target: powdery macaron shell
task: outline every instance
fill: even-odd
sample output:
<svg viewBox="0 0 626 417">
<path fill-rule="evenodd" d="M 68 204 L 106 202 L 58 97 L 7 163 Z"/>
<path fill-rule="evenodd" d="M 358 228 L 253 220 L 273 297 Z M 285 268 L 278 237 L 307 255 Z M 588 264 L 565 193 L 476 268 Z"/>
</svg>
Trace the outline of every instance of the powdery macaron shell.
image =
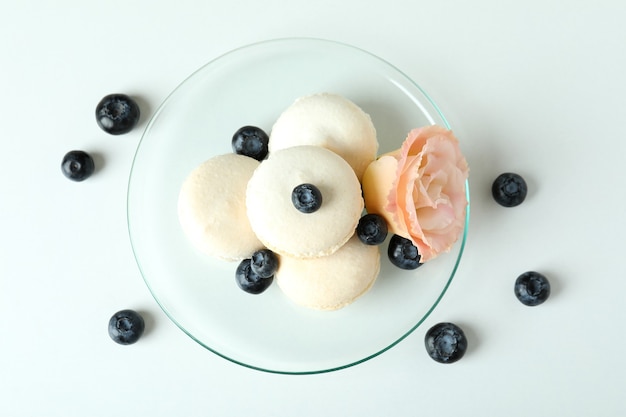
<svg viewBox="0 0 626 417">
<path fill-rule="evenodd" d="M 296 146 L 270 153 L 269 158 L 261 163 L 252 176 L 247 186 L 246 203 L 248 216 L 252 229 L 263 244 L 268 248 L 279 254 L 301 258 L 309 258 L 328 255 L 334 252 L 346 242 L 353 234 L 364 207 L 360 184 L 354 172 L 346 161 L 330 150 L 316 146 Z M 291 199 L 293 188 L 304 183 L 314 184 L 322 193 L 322 206 L 313 213 L 302 213 L 295 208 Z"/>
<path fill-rule="evenodd" d="M 235 154 L 224 154 L 212 158 L 202 163 L 191 172 L 185 180 L 179 193 L 178 206 L 179 221 L 186 236 L 197 249 L 203 253 L 226 260 L 235 261 L 250 257 L 252 252 L 264 247 L 250 227 L 246 212 L 245 197 L 247 184 L 259 162 L 249 157 Z"/>
<path fill-rule="evenodd" d="M 355 235 L 335 253 L 329 256 L 310 259 L 300 259 L 282 256 L 280 260 L 280 266 L 275 276 L 278 286 L 287 297 L 297 305 L 318 310 L 335 310 L 345 307 L 367 292 L 373 285 L 380 271 L 380 252 L 378 246 L 368 245 L 363 244 Z"/>
<path fill-rule="evenodd" d="M 280 115 L 271 130 L 269 146 L 270 152 L 293 146 L 304 145 L 312 145 L 324 147 L 336 153 L 346 160 L 354 170 L 360 180 L 367 166 L 376 158 L 378 150 L 378 143 L 375 128 L 369 115 L 353 102 L 342 96 L 330 93 L 320 93 L 299 98 Z"/>
</svg>

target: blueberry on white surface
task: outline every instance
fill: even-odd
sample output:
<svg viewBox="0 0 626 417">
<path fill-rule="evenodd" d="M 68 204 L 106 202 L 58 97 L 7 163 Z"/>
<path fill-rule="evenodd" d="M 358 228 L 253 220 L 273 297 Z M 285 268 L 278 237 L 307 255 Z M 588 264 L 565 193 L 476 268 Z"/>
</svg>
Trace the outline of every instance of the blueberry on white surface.
<svg viewBox="0 0 626 417">
<path fill-rule="evenodd" d="M 455 362 L 463 357 L 467 349 L 468 343 L 465 335 L 462 329 L 453 323 L 445 322 L 434 325 L 428 330 L 425 336 L 425 345 L 427 352 L 432 359 L 438 362 L 447 364 Z"/>
<path fill-rule="evenodd" d="M 61 167 L 63 173 L 68 179 L 79 182 L 84 180 L 91 176 L 95 170 L 95 166 L 93 158 L 86 152 L 79 150 L 75 150 L 66 153 L 62 160 Z"/>
<path fill-rule="evenodd" d="M 418 251 L 418 249 L 410 240 L 394 234 L 390 240 L 388 248 L 388 256 L 391 263 L 399 268 L 407 270 L 413 270 L 422 265 L 420 262 L 421 256 Z"/>
<path fill-rule="evenodd" d="M 140 114 L 139 107 L 135 101 L 127 95 L 121 94 L 111 94 L 104 97 L 97 105 L 95 115 L 99 127 L 109 134 L 116 135 L 124 134 L 129 132 L 135 127 L 139 120 Z"/>
<path fill-rule="evenodd" d="M 254 272 L 251 267 L 251 259 L 244 259 L 239 265 L 236 270 L 235 276 L 237 284 L 243 291 L 252 294 L 259 294 L 265 291 L 272 284 L 274 276 L 267 278 L 262 278 Z"/>
<path fill-rule="evenodd" d="M 255 126 L 244 126 L 236 131 L 232 138 L 232 148 L 235 153 L 253 158 L 259 161 L 265 159 L 268 153 L 268 149 L 269 137 L 263 130 Z"/>
<path fill-rule="evenodd" d="M 315 185 L 306 183 L 296 186 L 292 192 L 292 202 L 295 208 L 300 212 L 309 214 L 318 210 L 322 204 L 322 195 L 319 189 Z"/>
<path fill-rule="evenodd" d="M 536 306 L 546 301 L 550 294 L 551 288 L 548 279 L 543 275 L 534 271 L 529 271 L 520 275 L 515 282 L 514 291 L 516 296 L 520 302 L 527 306 Z"/>
<path fill-rule="evenodd" d="M 132 344 L 138 341 L 145 329 L 145 325 L 143 317 L 134 310 L 127 309 L 116 312 L 110 319 L 108 326 L 108 332 L 112 340 L 119 344 L 126 345 Z"/>
<path fill-rule="evenodd" d="M 527 193 L 527 185 L 524 179 L 520 175 L 513 173 L 503 173 L 495 179 L 492 185 L 492 194 L 495 201 L 499 204 L 505 207 L 514 207 L 520 205 L 525 200 Z"/>
<path fill-rule="evenodd" d="M 356 231 L 358 237 L 362 243 L 369 245 L 378 245 L 384 242 L 388 233 L 388 227 L 384 218 L 377 214 L 370 213 L 361 217 L 358 223 Z"/>
<path fill-rule="evenodd" d="M 253 253 L 251 259 L 251 270 L 257 275 L 261 278 L 271 278 L 275 273 L 278 268 L 278 258 L 275 253 L 268 249 L 262 249 Z"/>
</svg>

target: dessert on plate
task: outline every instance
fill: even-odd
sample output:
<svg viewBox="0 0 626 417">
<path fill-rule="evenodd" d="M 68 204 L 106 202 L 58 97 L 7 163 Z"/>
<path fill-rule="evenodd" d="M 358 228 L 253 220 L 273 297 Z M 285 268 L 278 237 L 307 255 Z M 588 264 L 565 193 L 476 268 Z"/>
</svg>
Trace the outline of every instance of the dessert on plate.
<svg viewBox="0 0 626 417">
<path fill-rule="evenodd" d="M 285 295 L 298 305 L 318 310 L 337 310 L 350 304 L 370 289 L 374 283 L 380 271 L 380 252 L 378 246 L 366 245 L 361 242 L 355 234 L 350 240 L 334 253 L 330 255 L 309 259 L 300 259 L 287 256 L 281 256 L 281 264 L 276 274 L 276 278 L 278 285 Z"/>
<path fill-rule="evenodd" d="M 352 303 L 372 288 L 380 272 L 380 244 L 402 241 L 402 250 L 394 254 L 393 264 L 405 269 L 412 269 L 450 249 L 462 234 L 467 203 L 465 188 L 468 166 L 451 131 L 440 126 L 427 126 L 411 130 L 399 149 L 377 158 L 378 142 L 370 116 L 350 100 L 337 94 L 321 93 L 299 98 L 279 115 L 269 135 L 258 128 L 249 126 L 239 130 L 233 140 L 234 153 L 213 157 L 194 169 L 183 183 L 179 197 L 179 219 L 186 236 L 202 253 L 233 261 L 241 261 L 236 276 L 241 289 L 256 288 L 249 293 L 258 294 L 271 284 L 255 285 L 262 280 L 275 280 L 283 293 L 296 305 L 318 310 L 337 310 Z M 255 150 L 255 155 L 245 155 L 246 149 Z M 388 229 L 391 239 L 386 239 Z"/>
<path fill-rule="evenodd" d="M 271 131 L 269 145 L 270 152 L 289 147 L 301 145 L 312 145 L 326 148 L 336 153 L 346 160 L 354 170 L 360 180 L 366 168 L 376 157 L 378 150 L 378 143 L 376 130 L 369 115 L 353 102 L 341 95 L 329 93 L 318 93 L 299 98 L 282 113 L 274 124 Z"/>
<path fill-rule="evenodd" d="M 246 198 L 247 215 L 253 231 L 266 247 L 281 255 L 286 255 L 298 258 L 311 258 L 330 255 L 340 248 L 353 234 L 364 207 L 360 184 L 354 172 L 347 162 L 335 153 L 322 147 L 308 145 L 285 148 L 271 153 L 268 159 L 262 162 L 254 172 L 248 184 Z M 305 213 L 295 208 L 291 201 L 293 190 L 301 184 L 311 184 L 319 189 L 322 199 L 319 209 L 311 213 Z"/>
<path fill-rule="evenodd" d="M 251 228 L 246 215 L 245 198 L 247 183 L 260 162 L 251 158 L 235 154 L 225 154 L 208 159 L 193 170 L 183 182 L 178 200 L 178 218 L 186 236 L 196 249 L 205 254 L 231 261 L 242 260 L 263 246 Z"/>
</svg>

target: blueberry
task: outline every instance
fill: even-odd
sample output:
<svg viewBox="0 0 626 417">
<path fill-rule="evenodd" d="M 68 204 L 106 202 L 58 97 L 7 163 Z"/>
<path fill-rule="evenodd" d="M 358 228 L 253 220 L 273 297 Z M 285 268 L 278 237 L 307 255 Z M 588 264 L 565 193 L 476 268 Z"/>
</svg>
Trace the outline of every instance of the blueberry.
<svg viewBox="0 0 626 417">
<path fill-rule="evenodd" d="M 126 345 L 133 344 L 140 338 L 144 331 L 145 325 L 142 316 L 134 310 L 127 309 L 116 312 L 110 319 L 108 326 L 108 332 L 112 340 L 119 344 Z"/>
<path fill-rule="evenodd" d="M 273 276 L 266 278 L 262 278 L 251 270 L 251 259 L 244 259 L 239 265 L 236 270 L 236 281 L 239 287 L 246 292 L 252 294 L 259 294 L 265 291 L 273 282 Z"/>
<path fill-rule="evenodd" d="M 259 161 L 265 159 L 268 153 L 269 136 L 261 129 L 254 126 L 245 126 L 236 131 L 232 138 L 232 148 L 235 153 L 253 158 Z"/>
<path fill-rule="evenodd" d="M 388 227 L 384 218 L 377 214 L 366 214 L 360 218 L 356 231 L 358 237 L 362 243 L 369 245 L 378 245 L 384 242 L 388 233 Z"/>
<path fill-rule="evenodd" d="M 497 203 L 505 207 L 514 207 L 520 205 L 525 200 L 527 193 L 527 185 L 524 179 L 520 175 L 513 173 L 503 173 L 496 178 L 492 185 L 492 193 L 493 197 Z"/>
<path fill-rule="evenodd" d="M 550 294 L 551 288 L 548 279 L 543 275 L 534 271 L 528 271 L 519 276 L 515 281 L 514 292 L 519 301 L 525 305 L 530 306 L 536 306 L 546 301 Z"/>
<path fill-rule="evenodd" d="M 128 96 L 123 94 L 111 94 L 104 97 L 97 105 L 95 114 L 98 125 L 106 132 L 113 135 L 118 135 L 127 133 L 133 129 L 139 121 L 140 113 L 139 107 L 135 101 Z"/>
<path fill-rule="evenodd" d="M 62 161 L 61 168 L 63 173 L 68 179 L 79 182 L 85 180 L 93 174 L 95 170 L 95 166 L 93 158 L 86 152 L 78 150 L 74 150 L 65 154 Z"/>
<path fill-rule="evenodd" d="M 425 345 L 427 352 L 432 359 L 441 363 L 452 363 L 457 361 L 463 357 L 467 349 L 467 339 L 462 329 L 453 323 L 444 322 L 435 325 L 428 330 L 425 336 Z"/>
<path fill-rule="evenodd" d="M 292 203 L 296 209 L 303 213 L 312 213 L 316 211 L 321 207 L 322 201 L 322 195 L 319 189 L 315 185 L 305 183 L 296 186 L 292 192 Z"/>
<path fill-rule="evenodd" d="M 418 249 L 410 240 L 394 234 L 390 240 L 388 248 L 388 256 L 392 264 L 402 269 L 409 270 L 415 269 L 422 265 L 420 262 L 421 257 L 418 251 Z"/>
<path fill-rule="evenodd" d="M 251 269 L 255 274 L 264 279 L 271 278 L 275 273 L 278 268 L 278 258 L 275 253 L 268 249 L 259 250 L 252 254 L 251 261 Z"/>
</svg>

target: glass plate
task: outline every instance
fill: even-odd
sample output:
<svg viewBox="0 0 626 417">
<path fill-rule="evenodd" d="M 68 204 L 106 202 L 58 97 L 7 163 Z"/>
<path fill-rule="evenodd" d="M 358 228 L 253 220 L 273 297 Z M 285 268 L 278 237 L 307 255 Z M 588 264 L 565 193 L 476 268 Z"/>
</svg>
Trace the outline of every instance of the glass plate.
<svg viewBox="0 0 626 417">
<path fill-rule="evenodd" d="M 404 271 L 391 266 L 386 255 L 386 245 L 381 247 L 381 274 L 371 290 L 352 304 L 338 311 L 322 312 L 296 306 L 285 297 L 275 283 L 262 295 L 251 295 L 239 290 L 234 279 L 236 264 L 209 258 L 196 252 L 183 235 L 177 216 L 177 199 L 181 184 L 193 168 L 212 156 L 231 152 L 231 137 L 242 125 L 256 125 L 269 132 L 275 120 L 297 97 L 320 92 L 334 92 L 349 98 L 370 114 L 378 133 L 380 154 L 398 148 L 411 128 L 432 124 L 450 127 L 437 107 L 422 89 L 392 65 L 365 51 L 335 42 L 313 39 L 280 39 L 250 45 L 225 54 L 199 69 L 172 92 L 151 119 L 138 146 L 129 179 L 127 208 L 129 233 L 135 257 L 144 279 L 157 302 L 171 320 L 193 339 L 217 355 L 244 366 L 274 373 L 303 374 L 327 372 L 359 364 L 388 350 L 414 331 L 434 309 L 453 279 L 465 245 L 465 234 L 451 251 L 413 271 Z"/>
</svg>

